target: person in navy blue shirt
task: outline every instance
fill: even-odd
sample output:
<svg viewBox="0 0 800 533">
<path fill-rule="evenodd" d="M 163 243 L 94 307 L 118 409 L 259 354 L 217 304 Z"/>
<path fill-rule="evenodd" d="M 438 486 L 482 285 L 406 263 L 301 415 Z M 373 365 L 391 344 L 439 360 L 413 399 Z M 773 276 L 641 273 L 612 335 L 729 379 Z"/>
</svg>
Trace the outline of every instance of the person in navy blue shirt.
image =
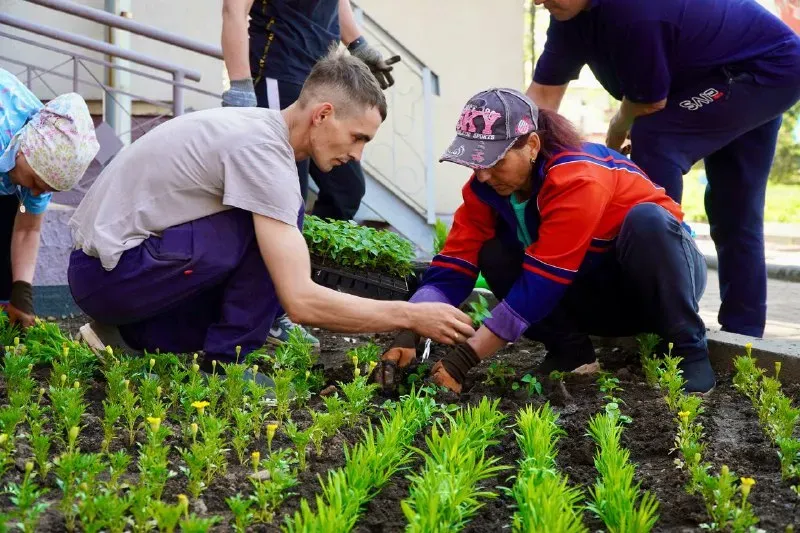
<svg viewBox="0 0 800 533">
<path fill-rule="evenodd" d="M 394 83 L 391 65 L 401 59 L 397 56 L 384 60 L 381 53 L 366 41 L 357 25 L 349 0 L 223 0 L 222 46 L 224 59 L 230 80 L 230 89 L 223 94 L 222 106 L 255 106 L 283 110 L 297 100 L 303 85 L 317 61 L 341 41 L 347 46 L 350 53 L 364 62 L 375 76 L 381 88 L 386 89 Z M 365 191 L 364 177 L 359 161 L 348 161 L 328 172 L 321 171 L 311 159 L 296 162 L 302 197 L 307 198 L 309 174 L 318 186 L 319 190 L 312 214 L 320 217 L 347 220 L 352 219 L 358 210 Z M 290 330 L 295 326 L 284 312 L 279 314 L 267 340 L 277 344 L 287 341 Z M 318 347 L 319 341 L 304 330 L 307 340 Z"/>
<path fill-rule="evenodd" d="M 718 317 L 723 330 L 759 337 L 763 335 L 766 317 L 766 272 L 763 235 L 763 215 L 767 180 L 774 155 L 782 114 L 800 99 L 800 37 L 754 0 L 679 0 L 644 2 L 640 0 L 533 0 L 549 10 L 551 19 L 543 52 L 536 65 L 533 81 L 527 93 L 541 108 L 557 110 L 570 81 L 577 78 L 582 67 L 587 64 L 604 88 L 622 104 L 610 123 L 605 144 L 618 151 L 629 137 L 631 158 L 676 201 L 682 200 L 682 177 L 696 161 L 704 160 L 708 181 L 705 203 L 713 239 L 719 256 L 719 274 L 722 303 Z"/>
</svg>

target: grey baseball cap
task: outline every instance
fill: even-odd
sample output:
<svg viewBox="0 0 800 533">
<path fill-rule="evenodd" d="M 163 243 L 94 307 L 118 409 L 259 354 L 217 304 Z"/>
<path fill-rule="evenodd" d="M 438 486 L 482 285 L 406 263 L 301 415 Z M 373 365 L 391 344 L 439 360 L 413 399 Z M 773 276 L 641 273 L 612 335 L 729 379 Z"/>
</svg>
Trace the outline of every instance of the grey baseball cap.
<svg viewBox="0 0 800 533">
<path fill-rule="evenodd" d="M 504 88 L 494 88 L 481 92 L 472 97 L 464 107 L 456 127 L 456 137 L 439 161 L 448 161 L 475 169 L 483 169 L 493 167 L 505 155 L 518 138 L 536 130 L 538 126 L 538 107 L 526 96 L 517 90 Z"/>
</svg>

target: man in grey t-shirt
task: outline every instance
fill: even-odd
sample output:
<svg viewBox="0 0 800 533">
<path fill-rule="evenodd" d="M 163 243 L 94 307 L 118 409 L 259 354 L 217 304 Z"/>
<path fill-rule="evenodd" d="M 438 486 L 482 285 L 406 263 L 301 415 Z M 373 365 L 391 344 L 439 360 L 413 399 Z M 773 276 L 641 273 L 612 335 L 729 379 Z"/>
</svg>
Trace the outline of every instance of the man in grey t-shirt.
<svg viewBox="0 0 800 533">
<path fill-rule="evenodd" d="M 95 321 L 80 329 L 87 342 L 99 349 L 109 344 L 124 344 L 134 349 L 186 352 L 205 350 L 205 362 L 235 360 L 237 345 L 245 354 L 262 346 L 280 305 L 298 322 L 344 332 L 376 332 L 405 328 L 444 343 L 462 342 L 473 333 L 468 316 L 446 304 L 415 304 L 362 299 L 324 288 L 311 281 L 308 252 L 301 231 L 303 208 L 294 161 L 310 157 L 325 170 L 360 158 L 365 145 L 374 135 L 386 115 L 386 102 L 377 82 L 362 61 L 334 52 L 316 64 L 296 103 L 281 111 L 252 108 L 227 108 L 195 112 L 163 123 L 121 152 L 98 178 L 70 221 L 77 249 L 72 253 L 67 277 L 76 303 Z"/>
</svg>

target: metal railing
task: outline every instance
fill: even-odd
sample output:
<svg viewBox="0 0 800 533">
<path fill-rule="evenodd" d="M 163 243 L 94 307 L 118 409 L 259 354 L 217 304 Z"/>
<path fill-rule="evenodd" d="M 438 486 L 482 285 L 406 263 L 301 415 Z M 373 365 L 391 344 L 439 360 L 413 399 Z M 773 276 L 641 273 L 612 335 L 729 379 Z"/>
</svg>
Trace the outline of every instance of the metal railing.
<svg viewBox="0 0 800 533">
<path fill-rule="evenodd" d="M 385 57 L 400 55 L 403 61 L 394 65 L 393 75 L 395 82 L 393 88 L 387 91 L 388 117 L 373 140 L 366 146 L 362 164 L 368 172 L 425 218 L 428 225 L 436 221 L 436 192 L 435 169 L 437 162 L 434 152 L 434 112 L 435 100 L 439 93 L 438 76 L 419 58 L 358 6 L 354 4 L 354 12 L 364 35 L 381 50 Z"/>
</svg>

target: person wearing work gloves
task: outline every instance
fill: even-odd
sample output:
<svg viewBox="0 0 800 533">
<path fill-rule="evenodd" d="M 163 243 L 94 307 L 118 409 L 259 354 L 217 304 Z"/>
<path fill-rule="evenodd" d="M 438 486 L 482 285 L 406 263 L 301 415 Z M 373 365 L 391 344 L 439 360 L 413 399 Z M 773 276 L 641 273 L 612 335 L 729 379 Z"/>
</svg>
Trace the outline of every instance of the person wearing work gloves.
<svg viewBox="0 0 800 533">
<path fill-rule="evenodd" d="M 33 325 L 35 316 L 32 283 L 38 254 L 42 221 L 53 191 L 68 190 L 79 181 L 99 149 L 92 120 L 84 100 L 75 93 L 61 95 L 44 105 L 20 80 L 8 71 L 0 69 L 0 196 L 0 218 L 2 225 L 0 240 L 3 256 L 0 266 L 0 300 L 6 302 L 5 308 L 11 322 L 26 327 Z"/>
<path fill-rule="evenodd" d="M 432 369 L 432 380 L 459 393 L 469 370 L 507 344 L 523 336 L 544 343 L 548 353 L 538 370 L 547 374 L 552 371 L 593 372 L 599 368 L 589 335 L 612 336 L 654 332 L 674 345 L 673 354 L 684 358 L 681 364 L 688 392 L 707 392 L 715 386 L 715 377 L 708 358 L 705 327 L 698 313 L 698 303 L 706 284 L 705 260 L 682 225 L 681 207 L 650 181 L 644 172 L 622 155 L 601 145 L 582 142 L 573 125 L 555 112 L 539 109 L 524 94 L 510 89 L 493 89 L 476 94 L 466 105 L 457 124 L 457 136 L 442 158 L 474 170 L 463 190 L 463 204 L 457 209 L 451 230 L 440 254 L 435 256 L 411 302 L 446 302 L 459 306 L 471 293 L 480 271 L 500 302 L 474 336 L 450 350 Z M 406 331 L 397 337 L 375 370 L 375 380 L 390 390 L 398 380 L 398 370 L 414 360 L 418 336 Z"/>
<path fill-rule="evenodd" d="M 263 346 L 280 305 L 293 320 L 342 332 L 377 332 L 408 328 L 446 343 L 461 342 L 473 332 L 466 315 L 451 305 L 368 300 L 330 290 L 312 282 L 308 249 L 301 232 L 303 208 L 295 161 L 311 157 L 317 166 L 327 171 L 347 160 L 358 160 L 386 116 L 386 100 L 376 80 L 362 61 L 335 51 L 318 62 L 307 79 L 296 103 L 281 111 L 257 108 L 221 108 L 192 112 L 159 125 L 117 155 L 96 180 L 69 221 L 76 246 L 69 259 L 68 282 L 76 304 L 94 320 L 80 328 L 81 336 L 97 351 L 110 345 L 138 351 L 204 352 L 204 369 L 211 370 L 214 361 L 232 362 Z"/>
<path fill-rule="evenodd" d="M 606 145 L 617 151 L 629 136 L 632 160 L 675 201 L 682 200 L 683 176 L 698 160 L 704 160 L 708 181 L 705 204 L 712 237 L 718 253 L 721 302 L 718 318 L 723 330 L 758 337 L 763 335 L 766 320 L 767 288 L 763 228 L 765 192 L 783 113 L 800 99 L 800 37 L 755 0 L 678 0 L 662 1 L 618 0 L 534 0 L 552 13 L 544 50 L 539 58 L 528 94 L 542 109 L 557 110 L 570 82 L 587 63 L 602 86 L 622 104 L 609 124 Z"/>
<path fill-rule="evenodd" d="M 393 84 L 392 66 L 400 57 L 384 60 L 380 52 L 367 43 L 356 23 L 349 0 L 223 0 L 222 50 L 231 86 L 223 95 L 223 106 L 257 106 L 277 110 L 286 108 L 298 99 L 302 86 L 315 63 L 340 41 L 346 45 L 351 54 L 364 62 L 384 89 Z M 304 200 L 307 196 L 309 173 L 320 190 L 312 214 L 325 218 L 349 220 L 356 214 L 365 191 L 365 181 L 359 161 L 349 160 L 329 171 L 320 168 L 310 158 L 297 161 L 301 193 Z M 285 313 L 280 313 L 270 332 L 269 342 L 279 344 L 287 340 L 289 331 L 295 326 Z M 306 339 L 318 346 L 318 340 L 305 331 Z"/>
</svg>

